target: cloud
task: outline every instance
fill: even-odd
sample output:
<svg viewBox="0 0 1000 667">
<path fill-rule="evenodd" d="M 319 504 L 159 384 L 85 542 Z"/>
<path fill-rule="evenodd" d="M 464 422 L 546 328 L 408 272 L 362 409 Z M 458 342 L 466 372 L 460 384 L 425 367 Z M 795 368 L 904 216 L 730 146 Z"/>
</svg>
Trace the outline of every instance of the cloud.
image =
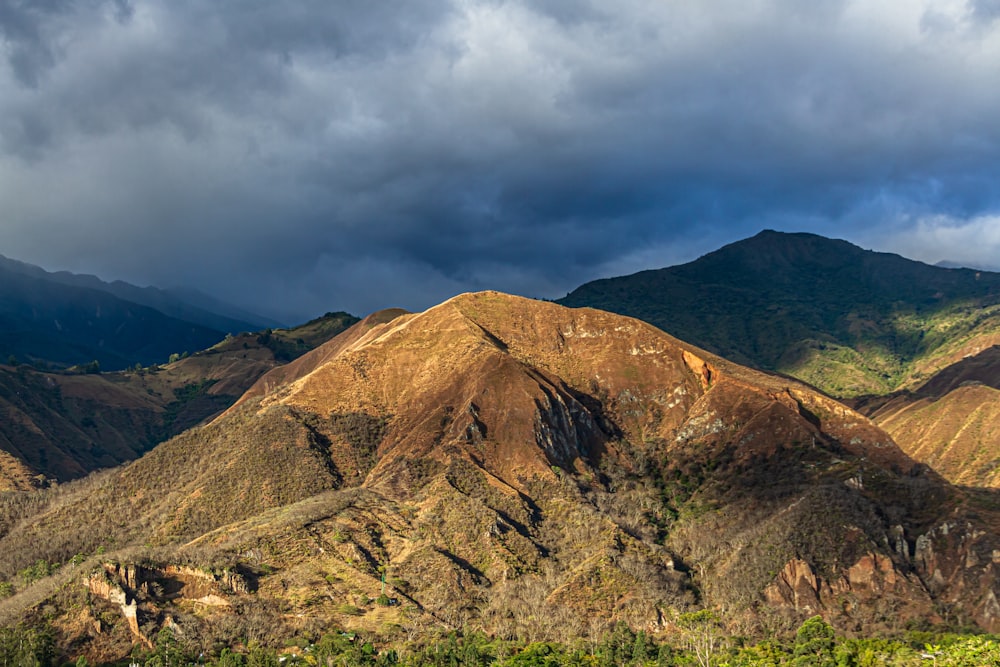
<svg viewBox="0 0 1000 667">
<path fill-rule="evenodd" d="M 994 271 L 1000 271 L 1000 215 L 988 215 L 965 220 L 944 216 L 933 216 L 915 221 L 895 233 L 875 240 L 877 246 L 933 265 L 943 261 L 948 264 Z"/>
<path fill-rule="evenodd" d="M 994 2 L 859 3 L 846 0 L 682 3 L 462 0 L 253 3 L 86 1 L 0 4 L 0 242 L 7 255 L 49 266 L 162 285 L 188 283 L 259 310 L 297 320 L 344 307 L 359 313 L 389 305 L 420 307 L 467 289 L 494 288 L 554 297 L 607 272 L 666 265 L 768 227 L 811 230 L 854 239 L 870 239 L 873 226 L 902 253 L 907 220 L 988 220 L 1000 210 L 995 173 L 1000 143 L 1000 92 L 995 85 L 1000 41 Z"/>
</svg>

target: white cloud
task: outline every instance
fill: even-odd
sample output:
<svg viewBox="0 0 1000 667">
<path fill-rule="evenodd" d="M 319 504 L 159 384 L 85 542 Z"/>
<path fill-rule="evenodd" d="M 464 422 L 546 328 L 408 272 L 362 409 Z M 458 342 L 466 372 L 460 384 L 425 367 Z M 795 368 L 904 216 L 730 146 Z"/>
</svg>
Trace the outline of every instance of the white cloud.
<svg viewBox="0 0 1000 667">
<path fill-rule="evenodd" d="M 1000 271 L 1000 215 L 986 215 L 963 220 L 947 216 L 937 215 L 924 218 L 897 230 L 892 234 L 877 240 L 878 249 L 897 253 L 909 258 L 932 264 L 943 262 L 987 270 Z"/>
</svg>

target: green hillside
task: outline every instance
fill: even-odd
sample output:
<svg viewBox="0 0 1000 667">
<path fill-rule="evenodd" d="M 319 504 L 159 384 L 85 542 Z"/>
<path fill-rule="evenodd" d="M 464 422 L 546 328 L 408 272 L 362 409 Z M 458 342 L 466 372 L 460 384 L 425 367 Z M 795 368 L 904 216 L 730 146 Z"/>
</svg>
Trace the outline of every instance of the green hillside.
<svg viewBox="0 0 1000 667">
<path fill-rule="evenodd" d="M 1000 341 L 1000 273 L 934 267 L 890 254 L 867 251 L 846 242 L 809 234 L 793 234 L 765 231 L 751 238 L 724 247 L 687 264 L 585 283 L 558 302 L 571 307 L 589 306 L 643 319 L 678 337 L 741 363 L 793 375 L 837 396 L 885 393 L 913 385 L 948 364 Z"/>
</svg>

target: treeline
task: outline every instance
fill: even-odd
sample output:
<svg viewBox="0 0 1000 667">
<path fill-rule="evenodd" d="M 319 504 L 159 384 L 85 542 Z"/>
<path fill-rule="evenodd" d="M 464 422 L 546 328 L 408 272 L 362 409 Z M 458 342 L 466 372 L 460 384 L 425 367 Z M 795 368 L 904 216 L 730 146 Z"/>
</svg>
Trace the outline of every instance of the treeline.
<svg viewBox="0 0 1000 667">
<path fill-rule="evenodd" d="M 896 638 L 849 639 L 836 636 L 834 629 L 819 616 L 804 621 L 792 638 L 751 643 L 722 633 L 716 616 L 704 611 L 679 616 L 676 635 L 668 643 L 620 624 L 598 641 L 582 641 L 572 644 L 499 640 L 482 635 L 452 632 L 429 641 L 381 647 L 361 633 L 334 631 L 312 641 L 303 637 L 288 641 L 282 649 L 267 648 L 252 641 L 241 650 L 224 648 L 212 655 L 179 640 L 168 627 L 159 632 L 152 651 L 139 651 L 115 664 L 148 667 L 180 667 L 184 665 L 208 665 L 222 667 L 379 667 L 393 665 L 413 667 L 454 667 L 459 666 L 526 667 L 530 666 L 619 667 L 686 666 L 709 667 L 855 667 L 929 665 L 939 667 L 1000 665 L 1000 643 L 996 636 L 911 632 Z M 58 661 L 52 631 L 21 626 L 0 629 L 0 662 L 1 666 L 46 667 L 68 663 Z M 83 656 L 75 658 L 75 667 L 87 667 L 89 663 Z"/>
</svg>

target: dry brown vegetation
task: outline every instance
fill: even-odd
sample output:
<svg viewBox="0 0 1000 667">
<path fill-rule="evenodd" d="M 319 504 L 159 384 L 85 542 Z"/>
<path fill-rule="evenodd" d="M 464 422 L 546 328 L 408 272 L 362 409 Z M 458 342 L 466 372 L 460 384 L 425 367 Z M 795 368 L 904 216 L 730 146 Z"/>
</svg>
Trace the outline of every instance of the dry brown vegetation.
<svg viewBox="0 0 1000 667">
<path fill-rule="evenodd" d="M 977 487 L 1000 488 L 1000 346 L 991 346 L 975 354 L 971 353 L 933 375 L 915 390 L 882 397 L 866 397 L 855 402 L 855 406 L 888 432 L 907 454 L 932 467 L 952 483 Z"/>
<path fill-rule="evenodd" d="M 65 482 L 97 469 L 111 467 L 135 459 L 160 442 L 217 415 L 233 404 L 259 377 L 284 362 L 316 347 L 357 321 L 344 313 L 329 314 L 294 329 L 230 336 L 209 349 L 191 354 L 175 354 L 170 363 L 112 373 L 95 374 L 43 373 L 24 365 L 13 368 L 0 365 L 0 449 L 14 457 L 25 470 L 19 472 L 6 463 L 0 470 L 0 484 L 24 489 L 26 476 Z"/>
</svg>

